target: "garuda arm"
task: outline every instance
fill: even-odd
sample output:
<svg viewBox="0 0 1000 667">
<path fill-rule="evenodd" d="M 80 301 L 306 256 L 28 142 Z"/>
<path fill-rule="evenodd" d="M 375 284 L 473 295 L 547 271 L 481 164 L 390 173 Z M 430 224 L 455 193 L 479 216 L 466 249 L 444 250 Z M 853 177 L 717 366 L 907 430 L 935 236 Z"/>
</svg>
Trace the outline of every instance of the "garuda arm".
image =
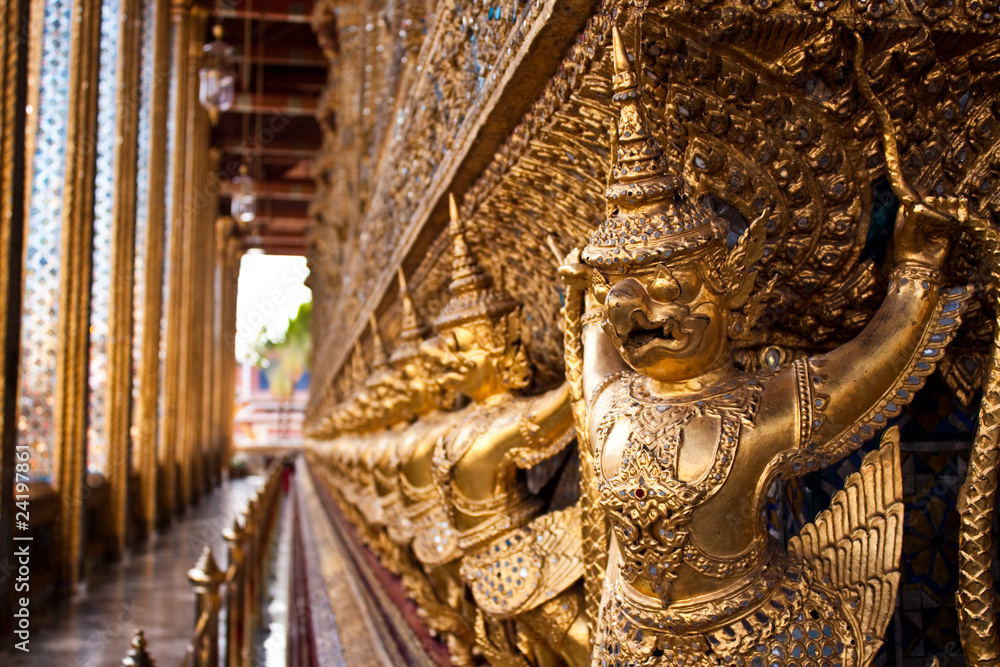
<svg viewBox="0 0 1000 667">
<path fill-rule="evenodd" d="M 828 353 L 795 361 L 789 371 L 794 375 L 795 395 L 795 442 L 791 449 L 774 458 L 772 473 L 793 477 L 829 465 L 847 455 L 876 433 L 909 402 L 944 355 L 944 349 L 953 338 L 973 292 L 970 288 L 941 289 L 940 265 L 947 250 L 947 243 L 932 237 L 931 219 L 922 211 L 904 207 L 900 212 L 895 236 L 897 263 L 891 274 L 887 297 L 870 323 L 856 338 Z"/>
<path fill-rule="evenodd" d="M 517 425 L 522 445 L 513 448 L 506 453 L 505 460 L 513 462 L 518 468 L 530 468 L 562 451 L 574 438 L 575 434 L 569 382 L 564 382 L 561 386 L 532 399 L 520 414 Z"/>
<path fill-rule="evenodd" d="M 602 382 L 626 368 L 625 363 L 596 322 L 597 304 L 589 293 L 589 270 L 580 262 L 579 249 L 575 249 L 565 258 L 559 272 L 565 283 L 564 331 L 566 372 L 579 446 L 581 483 L 581 521 L 583 534 L 585 602 L 591 633 L 596 626 L 608 551 L 608 524 L 597 505 L 597 485 L 594 476 L 594 459 L 589 429 L 590 402 Z"/>
<path fill-rule="evenodd" d="M 794 362 L 790 372 L 794 375 L 796 436 L 794 446 L 773 460 L 767 479 L 776 473 L 790 478 L 833 463 L 859 447 L 907 404 L 935 367 L 960 324 L 960 319 L 973 292 L 965 287 L 942 292 L 938 270 L 948 245 L 928 235 L 940 218 L 905 204 L 896 223 L 896 266 L 892 273 L 886 300 L 860 336 L 829 353 Z M 904 511 L 897 429 L 889 429 L 879 449 L 866 455 L 859 471 L 848 477 L 843 490 L 834 495 L 829 507 L 787 544 L 790 556 L 801 560 L 829 592 L 839 597 L 849 618 L 860 666 L 869 664 L 878 650 L 894 606 L 898 587 Z"/>
</svg>

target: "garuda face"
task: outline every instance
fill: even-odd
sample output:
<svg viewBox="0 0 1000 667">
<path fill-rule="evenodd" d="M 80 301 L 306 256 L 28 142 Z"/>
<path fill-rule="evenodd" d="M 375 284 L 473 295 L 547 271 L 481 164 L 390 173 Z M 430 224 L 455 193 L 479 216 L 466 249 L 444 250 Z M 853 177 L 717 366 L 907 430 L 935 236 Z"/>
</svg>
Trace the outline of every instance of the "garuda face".
<svg viewBox="0 0 1000 667">
<path fill-rule="evenodd" d="M 475 320 L 465 324 L 444 329 L 439 336 L 423 345 L 422 352 L 433 359 L 440 371 L 437 380 L 446 391 L 458 391 L 475 400 L 480 400 L 504 391 L 503 379 L 498 371 L 496 363 L 496 353 L 488 343 L 490 337 L 489 322 Z"/>
<path fill-rule="evenodd" d="M 728 338 L 729 314 L 728 297 L 716 290 L 704 279 L 693 257 L 689 263 L 662 263 L 630 269 L 620 273 L 600 273 L 593 291 L 604 307 L 604 328 L 626 363 L 635 370 L 656 380 L 670 382 L 692 379 L 727 364 L 730 356 Z"/>
</svg>

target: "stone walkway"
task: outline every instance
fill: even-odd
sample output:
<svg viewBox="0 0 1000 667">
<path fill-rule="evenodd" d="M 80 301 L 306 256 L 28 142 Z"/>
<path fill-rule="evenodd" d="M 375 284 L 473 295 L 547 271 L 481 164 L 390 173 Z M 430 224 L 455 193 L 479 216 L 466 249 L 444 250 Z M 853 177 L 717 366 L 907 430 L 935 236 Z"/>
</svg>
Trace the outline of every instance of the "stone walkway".
<svg viewBox="0 0 1000 667">
<path fill-rule="evenodd" d="M 221 533 L 245 507 L 250 495 L 263 478 L 249 478 L 231 482 L 208 494 L 183 517 L 150 541 L 136 546 L 122 562 L 101 567 L 78 594 L 57 604 L 50 613 L 32 620 L 31 652 L 0 653 L 0 666 L 9 667 L 118 667 L 127 651 L 135 628 L 144 630 L 152 657 L 160 667 L 179 665 L 185 653 L 194 623 L 194 595 L 187 578 L 187 571 L 195 562 L 206 544 L 211 546 L 221 569 L 226 567 L 226 545 Z"/>
</svg>

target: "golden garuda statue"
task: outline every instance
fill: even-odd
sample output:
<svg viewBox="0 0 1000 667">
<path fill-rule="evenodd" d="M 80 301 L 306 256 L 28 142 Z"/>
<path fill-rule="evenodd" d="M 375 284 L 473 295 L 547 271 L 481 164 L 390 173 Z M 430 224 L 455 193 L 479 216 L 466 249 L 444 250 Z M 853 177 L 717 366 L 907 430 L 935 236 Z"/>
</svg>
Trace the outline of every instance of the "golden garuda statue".
<svg viewBox="0 0 1000 667">
<path fill-rule="evenodd" d="M 762 515 L 764 496 L 775 479 L 796 477 L 834 463 L 860 447 L 909 402 L 942 357 L 973 292 L 965 288 L 943 289 L 941 268 L 959 206 L 957 201 L 903 197 L 894 235 L 894 260 L 887 296 L 868 326 L 853 340 L 827 352 L 772 369 L 748 373 L 734 363 L 732 341 L 751 329 L 770 285 L 755 285 L 755 265 L 762 255 L 769 210 L 764 210 L 739 238 L 730 238 L 728 223 L 689 194 L 677 157 L 652 135 L 642 93 L 619 33 L 615 28 L 613 98 L 619 108 L 607 195 L 608 214 L 585 248 L 572 252 L 561 271 L 567 282 L 567 374 L 572 384 L 583 458 L 594 467 L 585 478 L 585 509 L 610 525 L 606 570 L 593 640 L 593 665 L 864 665 L 874 658 L 896 602 L 903 521 L 898 435 L 890 431 L 824 511 L 785 546 L 768 534 Z"/>
<path fill-rule="evenodd" d="M 437 442 L 431 464 L 440 502 L 454 531 L 454 550 L 449 554 L 462 584 L 468 588 L 481 615 L 477 615 L 477 644 L 492 664 L 523 664 L 522 653 L 531 656 L 531 664 L 548 664 L 560 658 L 570 666 L 588 664 L 590 649 L 581 591 L 575 584 L 582 578 L 582 551 L 578 508 L 572 507 L 539 515 L 545 507 L 543 499 L 529 491 L 523 471 L 562 452 L 575 437 L 567 384 L 532 398 L 518 393 L 529 384 L 530 370 L 520 337 L 520 305 L 482 269 L 466 242 L 454 197 L 450 199 L 453 260 L 449 300 L 434 322 L 440 334 L 422 346 L 443 370 L 439 379 L 443 386 L 468 396 L 470 403 L 458 413 L 455 427 Z M 509 642 L 504 627 L 489 627 L 514 619 L 517 633 L 534 641 Z"/>
</svg>

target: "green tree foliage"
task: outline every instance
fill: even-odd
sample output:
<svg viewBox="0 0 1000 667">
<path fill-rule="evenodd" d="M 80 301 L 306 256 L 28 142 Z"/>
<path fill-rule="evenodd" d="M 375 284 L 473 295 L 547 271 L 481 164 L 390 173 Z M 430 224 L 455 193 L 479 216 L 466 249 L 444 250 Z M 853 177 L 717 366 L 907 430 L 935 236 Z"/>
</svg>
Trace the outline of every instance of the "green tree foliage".
<svg viewBox="0 0 1000 667">
<path fill-rule="evenodd" d="M 295 385 L 306 371 L 311 347 L 310 325 L 311 315 L 311 301 L 302 304 L 294 317 L 289 320 L 287 329 L 282 339 L 276 342 L 269 339 L 257 345 L 258 364 L 267 379 L 272 394 L 278 401 L 286 401 L 291 398 Z"/>
</svg>

